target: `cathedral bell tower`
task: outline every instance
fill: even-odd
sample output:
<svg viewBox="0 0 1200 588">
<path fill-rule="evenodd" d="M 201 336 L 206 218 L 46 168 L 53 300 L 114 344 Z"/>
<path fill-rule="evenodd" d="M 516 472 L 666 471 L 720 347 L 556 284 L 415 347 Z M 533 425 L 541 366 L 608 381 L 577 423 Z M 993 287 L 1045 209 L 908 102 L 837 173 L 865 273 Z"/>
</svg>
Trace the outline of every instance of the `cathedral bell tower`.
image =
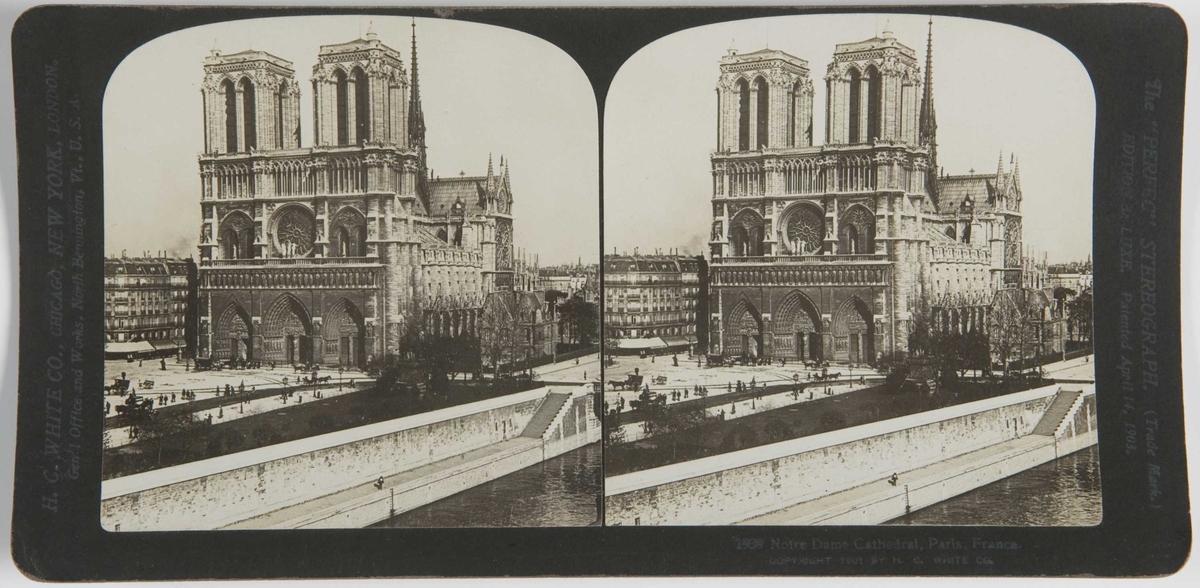
<svg viewBox="0 0 1200 588">
<path fill-rule="evenodd" d="M 717 151 L 726 153 L 808 147 L 812 145 L 812 106 L 813 90 L 807 61 L 777 50 L 766 49 L 739 55 L 734 48 L 720 62 L 721 75 L 717 86 L 718 142 Z"/>
<path fill-rule="evenodd" d="M 370 143 L 408 148 L 408 78 L 399 52 L 383 44 L 371 27 L 364 38 L 340 44 L 321 46 L 317 63 L 313 68 L 312 81 L 314 96 L 314 144 L 319 147 L 349 146 Z"/>
<path fill-rule="evenodd" d="M 292 63 L 264 52 L 249 50 L 227 55 L 214 48 L 204 64 L 205 75 L 201 90 L 204 115 L 204 154 L 214 155 L 297 148 L 299 144 L 299 94 Z"/>
<path fill-rule="evenodd" d="M 918 118 L 920 111 L 920 74 L 914 51 L 897 40 L 886 26 L 879 36 L 861 42 L 836 45 L 833 60 L 827 68 L 826 143 L 832 145 L 868 144 L 877 140 L 918 144 Z"/>
</svg>

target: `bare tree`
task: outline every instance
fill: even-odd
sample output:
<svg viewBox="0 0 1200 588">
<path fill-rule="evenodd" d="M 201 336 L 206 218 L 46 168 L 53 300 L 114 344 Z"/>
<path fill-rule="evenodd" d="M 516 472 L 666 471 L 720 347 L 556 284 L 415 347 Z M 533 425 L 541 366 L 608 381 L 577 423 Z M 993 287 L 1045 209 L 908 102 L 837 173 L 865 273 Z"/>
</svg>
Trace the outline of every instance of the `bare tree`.
<svg viewBox="0 0 1200 588">
<path fill-rule="evenodd" d="M 1026 358 L 1031 347 L 1036 346 L 1036 335 L 1034 323 L 1034 305 L 1030 299 L 1032 292 L 1026 289 L 1009 289 L 998 292 L 993 303 L 989 328 L 989 342 L 992 352 L 1004 367 L 1004 372 L 1008 376 L 1010 359 L 1020 360 Z"/>
</svg>

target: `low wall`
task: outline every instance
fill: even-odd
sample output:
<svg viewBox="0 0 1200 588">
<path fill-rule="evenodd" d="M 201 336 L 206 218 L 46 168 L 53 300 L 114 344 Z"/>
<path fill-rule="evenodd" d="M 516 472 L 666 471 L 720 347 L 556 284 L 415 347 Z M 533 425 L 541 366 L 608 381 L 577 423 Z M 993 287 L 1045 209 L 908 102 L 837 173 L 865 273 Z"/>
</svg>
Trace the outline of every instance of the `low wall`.
<svg viewBox="0 0 1200 588">
<path fill-rule="evenodd" d="M 576 390 L 571 400 L 567 403 L 557 419 L 551 425 L 543 436 L 543 459 L 550 459 L 588 444 L 600 441 L 602 437 L 602 423 L 595 415 L 593 409 L 594 399 L 592 395 L 600 393 L 592 391 L 591 385 L 585 385 Z"/>
<path fill-rule="evenodd" d="M 917 469 L 1029 434 L 1041 418 L 1060 388 L 1056 385 L 840 430 L 606 479 L 606 522 L 616 525 L 672 525 L 729 524 L 885 478 L 893 473 Z"/>
<path fill-rule="evenodd" d="M 520 470 L 543 461 L 541 444 L 531 440 L 506 451 L 468 462 L 440 472 L 344 502 L 315 512 L 305 518 L 287 521 L 273 528 L 362 528 Z"/>
<path fill-rule="evenodd" d="M 363 484 L 369 481 L 457 455 L 519 436 L 550 389 L 542 388 L 496 398 L 181 465 L 109 480 L 102 483 L 101 519 L 105 529 L 116 531 L 211 529 Z"/>
</svg>

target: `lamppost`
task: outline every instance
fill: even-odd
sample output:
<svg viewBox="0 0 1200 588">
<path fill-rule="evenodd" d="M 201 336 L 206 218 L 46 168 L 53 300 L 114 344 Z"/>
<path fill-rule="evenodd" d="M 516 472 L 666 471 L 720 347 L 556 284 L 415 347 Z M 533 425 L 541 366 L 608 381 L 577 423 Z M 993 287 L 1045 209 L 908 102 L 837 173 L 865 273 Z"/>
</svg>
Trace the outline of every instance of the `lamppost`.
<svg viewBox="0 0 1200 588">
<path fill-rule="evenodd" d="M 339 389 L 338 387 L 339 392 L 342 391 L 342 380 L 344 368 L 343 366 L 339 364 L 338 368 L 339 378 Z"/>
</svg>

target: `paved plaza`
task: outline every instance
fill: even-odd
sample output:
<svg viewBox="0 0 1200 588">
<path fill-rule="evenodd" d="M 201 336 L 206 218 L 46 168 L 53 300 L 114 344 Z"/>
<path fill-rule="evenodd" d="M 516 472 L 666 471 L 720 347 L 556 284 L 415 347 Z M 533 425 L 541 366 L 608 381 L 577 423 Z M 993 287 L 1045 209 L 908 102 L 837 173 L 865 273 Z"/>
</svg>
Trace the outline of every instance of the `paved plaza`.
<svg viewBox="0 0 1200 588">
<path fill-rule="evenodd" d="M 596 382 L 600 380 L 601 371 L 599 353 L 589 355 L 534 368 L 534 370 L 542 381 L 555 383 L 562 382 L 576 383 L 591 382 Z"/>
<path fill-rule="evenodd" d="M 1077 380 L 1095 383 L 1094 354 L 1078 358 L 1044 365 L 1045 377 L 1060 380 Z"/>
<path fill-rule="evenodd" d="M 757 387 L 793 383 L 797 376 L 802 384 L 815 384 L 811 377 L 820 374 L 820 370 L 809 370 L 801 363 L 790 362 L 783 366 L 777 362 L 770 365 L 754 366 L 741 366 L 699 367 L 695 356 L 689 360 L 686 354 L 679 354 L 677 367 L 670 355 L 657 357 L 617 356 L 614 364 L 605 369 L 605 399 L 611 404 L 623 396 L 627 405 L 640 394 L 640 390 L 613 391 L 608 382 L 623 379 L 637 370 L 643 377 L 643 389 L 647 384 L 652 391 L 665 393 L 671 403 L 669 392 L 673 390 L 692 389 L 697 385 L 707 387 L 709 397 L 728 393 L 731 389 L 736 392 L 736 384 L 739 380 L 747 385 L 753 379 Z M 840 374 L 841 379 L 865 377 L 869 379 L 880 377 L 881 373 L 869 367 L 850 367 L 845 364 L 832 364 L 827 369 L 828 374 Z M 655 384 L 654 377 L 666 376 L 666 384 Z"/>
</svg>

